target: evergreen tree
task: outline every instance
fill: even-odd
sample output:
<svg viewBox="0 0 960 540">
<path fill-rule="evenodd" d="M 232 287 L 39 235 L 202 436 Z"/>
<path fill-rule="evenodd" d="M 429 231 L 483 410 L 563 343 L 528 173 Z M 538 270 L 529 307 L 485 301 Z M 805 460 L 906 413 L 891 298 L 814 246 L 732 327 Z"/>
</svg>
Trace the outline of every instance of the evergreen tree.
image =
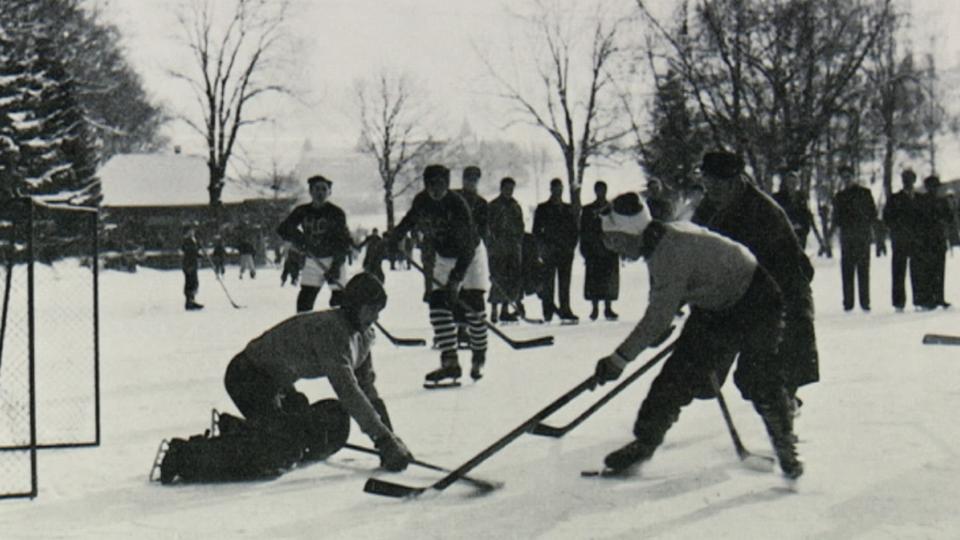
<svg viewBox="0 0 960 540">
<path fill-rule="evenodd" d="M 694 174 L 708 137 L 705 127 L 697 119 L 688 106 L 686 94 L 683 84 L 675 72 L 671 71 L 664 76 L 657 89 L 651 114 L 652 133 L 649 140 L 641 145 L 639 158 L 642 166 L 650 177 L 656 178 L 674 188 L 688 181 Z"/>
</svg>

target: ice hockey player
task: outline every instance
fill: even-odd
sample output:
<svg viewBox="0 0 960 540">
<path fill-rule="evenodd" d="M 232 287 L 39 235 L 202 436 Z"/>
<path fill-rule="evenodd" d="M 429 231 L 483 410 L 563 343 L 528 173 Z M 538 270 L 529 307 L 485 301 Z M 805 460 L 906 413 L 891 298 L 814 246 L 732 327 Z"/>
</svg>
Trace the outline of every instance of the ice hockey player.
<svg viewBox="0 0 960 540">
<path fill-rule="evenodd" d="M 744 398 L 751 401 L 762 418 L 785 476 L 794 480 L 804 472 L 796 453 L 781 357 L 777 353 L 783 326 L 783 298 L 777 285 L 746 247 L 708 230 L 689 223 L 665 223 L 653 219 L 644 201 L 635 192 L 618 196 L 601 220 L 607 247 L 633 260 L 643 257 L 648 266 L 650 285 L 649 301 L 643 318 L 615 351 L 597 362 L 595 376 L 599 385 L 618 378 L 625 367 L 668 328 L 678 308 L 686 302 L 692 309 L 671 355 L 654 381 L 639 411 L 633 430 L 635 440 L 604 458 L 609 472 L 625 472 L 651 458 L 682 409 L 695 398 L 704 399 L 715 397 L 710 382 L 711 371 L 723 382 L 735 357 L 740 354 L 734 380 Z"/>
<path fill-rule="evenodd" d="M 345 282 L 344 263 L 353 244 L 348 228 L 344 211 L 329 200 L 333 183 L 322 175 L 311 176 L 307 181 L 312 202 L 297 206 L 278 228 L 278 233 L 281 238 L 291 243 L 304 254 L 305 258 L 300 280 L 301 286 L 296 305 L 297 312 L 309 311 L 313 309 L 316 298 L 325 280 L 331 287 L 330 306 L 334 307 L 340 304 L 342 293 L 341 284 Z"/>
<path fill-rule="evenodd" d="M 204 306 L 194 301 L 199 288 L 198 271 L 198 261 L 200 249 L 196 236 L 195 226 L 190 225 L 185 228 L 181 246 L 181 250 L 183 254 L 182 261 L 182 268 L 185 280 L 184 288 L 185 304 L 185 310 L 199 310 Z"/>
<path fill-rule="evenodd" d="M 420 229 L 437 253 L 432 276 L 442 286 L 433 288 L 429 295 L 430 321 L 434 331 L 434 346 L 441 351 L 441 367 L 427 374 L 425 384 L 427 388 L 459 385 L 457 381 L 462 373 L 457 353 L 457 329 L 454 312 L 462 310 L 467 323 L 472 359 L 471 377 L 475 380 L 481 379 L 486 358 L 487 338 L 484 292 L 489 280 L 486 251 L 473 224 L 469 208 L 461 196 L 449 190 L 450 172 L 444 165 L 433 164 L 426 167 L 423 173 L 425 189 L 415 197 L 412 206 L 391 234 L 391 244 L 395 245 L 406 234 L 415 227 Z"/>
<path fill-rule="evenodd" d="M 311 414 L 306 396 L 296 390 L 294 385 L 298 380 L 326 377 L 336 394 L 339 407 L 326 407 L 327 415 L 353 418 L 380 451 L 382 466 L 389 471 L 403 471 L 414 457 L 393 430 L 386 407 L 374 384 L 375 375 L 370 351 L 375 337 L 372 325 L 386 304 L 387 297 L 379 280 L 369 273 L 359 273 L 345 285 L 341 307 L 296 315 L 274 326 L 252 341 L 228 365 L 224 379 L 227 392 L 249 425 L 269 430 L 280 428 L 288 433 L 303 428 L 302 423 L 318 422 L 337 425 L 336 418 L 319 418 Z"/>
</svg>

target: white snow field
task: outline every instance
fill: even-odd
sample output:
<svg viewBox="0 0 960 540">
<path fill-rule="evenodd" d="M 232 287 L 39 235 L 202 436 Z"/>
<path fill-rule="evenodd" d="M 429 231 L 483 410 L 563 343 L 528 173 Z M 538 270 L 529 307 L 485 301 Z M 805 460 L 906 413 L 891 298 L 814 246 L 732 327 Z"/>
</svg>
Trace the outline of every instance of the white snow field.
<svg viewBox="0 0 960 540">
<path fill-rule="evenodd" d="M 254 280 L 237 280 L 237 267 L 229 267 L 225 285 L 243 309 L 232 309 L 210 270 L 200 271 L 202 312 L 184 312 L 180 271 L 103 272 L 101 278 L 103 435 L 101 447 L 39 452 L 39 497 L 0 501 L 0 538 L 44 538 L 352 538 L 514 538 L 869 539 L 960 538 L 960 424 L 960 347 L 921 345 L 924 332 L 960 334 L 960 309 L 896 314 L 889 303 L 889 257 L 873 260 L 873 312 L 841 311 L 838 260 L 816 259 L 815 291 L 822 382 L 800 389 L 805 404 L 796 425 L 806 472 L 793 493 L 778 474 L 748 470 L 738 462 L 716 402 L 699 400 L 687 407 L 652 460 L 633 479 L 581 479 L 580 470 L 600 467 L 605 454 L 629 441 L 636 409 L 657 369 L 651 371 L 575 430 L 556 440 L 525 434 L 475 469 L 474 476 L 506 482 L 502 489 L 482 496 L 461 483 L 405 501 L 363 493 L 363 484 L 371 475 L 413 486 L 427 486 L 443 475 L 413 466 L 400 475 L 379 471 L 376 457 L 349 450 L 267 482 L 167 487 L 147 479 L 160 440 L 199 433 L 209 425 L 211 407 L 235 412 L 221 384 L 225 365 L 249 340 L 294 311 L 295 287 L 279 287 L 279 270 L 263 268 Z M 451 468 L 462 464 L 589 375 L 598 357 L 611 351 L 644 311 L 647 286 L 645 265 L 636 262 L 623 267 L 618 322 L 590 322 L 582 293 L 582 260 L 574 264 L 573 307 L 583 320 L 578 326 L 503 326 L 502 331 L 519 338 L 554 334 L 555 346 L 515 351 L 491 334 L 486 376 L 476 385 L 467 379 L 459 390 L 423 390 L 422 375 L 438 365 L 438 354 L 427 347 L 398 348 L 379 338 L 374 354 L 379 386 L 398 431 L 417 458 Z M 380 321 L 392 334 L 405 337 L 431 337 L 417 271 L 386 271 L 389 303 Z M 767 454 L 772 452 L 758 417 L 729 380 L 723 389 L 746 447 Z M 555 426 L 569 421 L 614 385 L 580 396 L 549 419 Z M 320 379 L 300 387 L 313 400 L 333 395 L 327 382 Z M 947 299 L 960 290 L 956 257 L 948 258 Z M 354 424 L 349 441 L 355 444 L 373 446 Z M 526 305 L 537 314 L 537 304 L 531 296 Z M 326 290 L 316 304 L 326 306 Z"/>
</svg>

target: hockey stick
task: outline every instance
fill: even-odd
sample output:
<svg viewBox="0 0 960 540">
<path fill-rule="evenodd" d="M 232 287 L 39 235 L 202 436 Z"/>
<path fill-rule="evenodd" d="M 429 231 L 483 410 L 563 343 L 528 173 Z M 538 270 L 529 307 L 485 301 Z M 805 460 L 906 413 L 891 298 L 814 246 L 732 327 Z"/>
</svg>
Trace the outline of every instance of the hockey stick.
<svg viewBox="0 0 960 540">
<path fill-rule="evenodd" d="M 960 336 L 947 335 L 941 334 L 924 334 L 922 342 L 923 344 L 932 345 L 960 345 Z"/>
<path fill-rule="evenodd" d="M 245 306 L 240 305 L 235 302 L 228 291 L 218 272 L 216 271 L 216 267 L 210 257 L 203 248 L 199 248 L 200 253 L 202 253 L 205 259 L 211 266 L 214 270 L 215 277 L 218 282 L 223 290 L 229 302 L 233 308 L 238 309 L 244 308 Z"/>
<path fill-rule="evenodd" d="M 382 327 L 378 321 L 374 321 L 374 324 L 381 333 L 393 344 L 397 346 L 426 346 L 426 340 L 419 338 L 399 338 L 392 335 Z M 314 257 L 314 260 L 319 268 L 325 273 L 329 271 L 329 268 Z M 344 289 L 344 285 L 337 282 L 336 284 Z"/>
<path fill-rule="evenodd" d="M 511 443 L 511 442 L 530 430 L 535 425 L 548 416 L 571 401 L 583 392 L 596 386 L 596 378 L 592 375 L 583 381 L 488 447 L 438 481 L 428 486 L 422 487 L 415 487 L 407 486 L 370 477 L 364 487 L 364 492 L 393 497 L 412 497 L 417 496 L 430 489 L 441 491 L 456 481 L 462 479 L 464 475 Z"/>
<path fill-rule="evenodd" d="M 512 305 L 516 313 L 521 320 L 530 324 L 544 324 L 546 321 L 542 319 L 534 319 L 526 317 L 525 313 L 525 309 L 520 309 L 521 304 L 519 300 L 512 300 L 507 303 Z M 491 287 L 498 289 L 500 293 L 505 297 L 508 296 L 502 287 L 491 277 L 490 278 Z M 496 309 L 495 305 L 491 302 L 492 309 Z"/>
<path fill-rule="evenodd" d="M 772 457 L 755 454 L 746 449 L 742 442 L 734 425 L 720 387 L 716 373 L 712 370 L 709 375 L 711 385 L 716 394 L 716 397 L 739 459 L 748 467 L 757 470 L 767 471 L 772 470 L 775 461 Z"/>
<path fill-rule="evenodd" d="M 12 274 L 14 267 L 12 255 L 9 255 L 7 259 L 5 280 L 3 301 L 2 308 L 2 322 L 0 322 L 0 365 L 2 365 L 3 353 L 8 316 L 9 304 L 12 280 Z"/>
<path fill-rule="evenodd" d="M 532 429 L 530 433 L 534 435 L 559 438 L 579 425 L 655 365 L 659 361 L 670 354 L 676 345 L 676 340 L 664 348 L 656 355 L 606 394 L 573 420 L 560 428 L 542 423 L 537 423 Z"/>
<path fill-rule="evenodd" d="M 482 490 L 487 491 L 492 491 L 503 487 L 503 483 L 499 482 L 492 482 L 474 478 L 464 475 L 458 479 L 464 481 Z M 356 445 L 347 442 L 344 446 L 345 448 L 368 454 L 380 456 L 380 452 L 374 449 Z M 449 469 L 418 460 L 413 460 L 411 463 L 420 467 L 436 471 L 447 473 L 451 472 Z"/>
<path fill-rule="evenodd" d="M 503 340 L 514 349 L 523 349 L 536 347 L 553 345 L 554 340 L 553 336 L 544 336 L 527 340 L 516 340 L 509 337 L 484 318 L 482 320 L 488 329 Z M 414 261 L 409 259 L 409 264 L 431 279 L 436 286 L 443 287 L 443 284 L 433 276 L 428 276 L 424 268 Z M 459 306 L 469 312 L 475 311 L 467 305 L 461 300 L 459 300 Z"/>
</svg>

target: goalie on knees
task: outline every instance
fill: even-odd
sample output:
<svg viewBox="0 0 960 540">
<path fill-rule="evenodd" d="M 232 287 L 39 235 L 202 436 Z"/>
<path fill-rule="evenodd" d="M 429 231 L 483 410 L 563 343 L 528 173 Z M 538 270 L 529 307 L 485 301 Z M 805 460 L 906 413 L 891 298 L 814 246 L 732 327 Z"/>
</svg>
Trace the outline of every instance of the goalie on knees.
<svg viewBox="0 0 960 540">
<path fill-rule="evenodd" d="M 370 351 L 375 337 L 372 326 L 386 304 L 387 296 L 379 280 L 371 274 L 361 273 L 350 279 L 343 292 L 343 304 L 337 308 L 295 315 L 270 328 L 251 341 L 228 365 L 224 379 L 226 391 L 246 421 L 247 427 L 266 433 L 301 451 L 301 459 L 322 459 L 339 450 L 346 442 L 351 417 L 380 449 L 383 467 L 389 470 L 403 470 L 414 457 L 393 431 L 386 407 L 374 384 L 375 374 Z M 294 389 L 297 380 L 327 377 L 338 400 L 325 400 L 309 406 L 306 396 Z"/>
</svg>

